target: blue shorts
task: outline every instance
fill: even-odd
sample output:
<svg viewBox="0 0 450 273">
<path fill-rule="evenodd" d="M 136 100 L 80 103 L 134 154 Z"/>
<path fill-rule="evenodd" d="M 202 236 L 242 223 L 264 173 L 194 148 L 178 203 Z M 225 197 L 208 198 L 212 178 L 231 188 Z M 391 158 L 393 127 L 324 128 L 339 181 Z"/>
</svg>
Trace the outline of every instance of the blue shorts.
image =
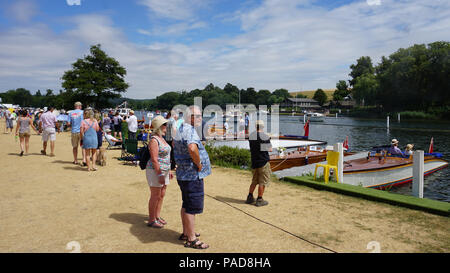
<svg viewBox="0 0 450 273">
<path fill-rule="evenodd" d="M 191 181 L 184 181 L 178 180 L 178 184 L 181 190 L 183 203 L 182 204 L 182 208 L 184 208 L 186 213 L 191 214 L 199 214 L 203 212 L 204 202 L 204 183 L 203 179 L 199 179 Z"/>
</svg>

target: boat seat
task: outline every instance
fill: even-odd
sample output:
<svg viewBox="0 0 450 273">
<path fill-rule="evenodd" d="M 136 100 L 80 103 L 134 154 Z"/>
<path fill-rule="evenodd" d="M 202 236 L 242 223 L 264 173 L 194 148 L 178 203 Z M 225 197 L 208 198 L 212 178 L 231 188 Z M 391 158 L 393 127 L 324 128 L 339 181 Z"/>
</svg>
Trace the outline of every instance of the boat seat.
<svg viewBox="0 0 450 273">
<path fill-rule="evenodd" d="M 314 180 L 316 180 L 317 170 L 320 166 L 324 168 L 324 175 L 325 183 L 328 183 L 329 179 L 330 168 L 331 170 L 333 168 L 337 183 L 339 183 L 338 172 L 338 170 L 339 152 L 329 151 L 327 151 L 327 156 L 326 158 L 327 164 L 316 164 L 315 169 L 314 176 Z"/>
</svg>

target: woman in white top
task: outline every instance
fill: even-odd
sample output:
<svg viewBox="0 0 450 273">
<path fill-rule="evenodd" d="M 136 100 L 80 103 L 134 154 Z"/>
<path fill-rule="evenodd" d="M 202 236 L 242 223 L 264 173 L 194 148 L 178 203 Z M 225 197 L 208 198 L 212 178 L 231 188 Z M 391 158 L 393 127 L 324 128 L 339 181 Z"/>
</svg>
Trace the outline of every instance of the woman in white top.
<svg viewBox="0 0 450 273">
<path fill-rule="evenodd" d="M 32 119 L 28 117 L 28 113 L 27 110 L 21 110 L 20 112 L 20 117 L 18 118 L 16 130 L 15 134 L 17 138 L 18 135 L 20 139 L 20 145 L 21 151 L 20 156 L 23 156 L 24 152 L 24 148 L 27 155 L 29 151 L 30 128 L 31 127 L 37 134 L 37 131 L 33 124 Z"/>
</svg>

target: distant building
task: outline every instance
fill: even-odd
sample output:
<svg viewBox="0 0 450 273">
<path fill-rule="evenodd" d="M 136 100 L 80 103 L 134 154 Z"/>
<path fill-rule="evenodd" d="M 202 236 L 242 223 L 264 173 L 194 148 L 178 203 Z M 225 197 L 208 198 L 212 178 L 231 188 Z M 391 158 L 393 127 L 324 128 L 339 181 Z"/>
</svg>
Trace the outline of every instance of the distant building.
<svg viewBox="0 0 450 273">
<path fill-rule="evenodd" d="M 307 98 L 288 98 L 285 102 L 281 103 L 280 106 L 282 108 L 288 108 L 288 107 L 292 108 L 296 108 L 300 111 L 306 110 L 307 111 L 312 110 L 316 110 L 321 109 L 321 107 L 317 101 L 313 99 Z"/>
</svg>

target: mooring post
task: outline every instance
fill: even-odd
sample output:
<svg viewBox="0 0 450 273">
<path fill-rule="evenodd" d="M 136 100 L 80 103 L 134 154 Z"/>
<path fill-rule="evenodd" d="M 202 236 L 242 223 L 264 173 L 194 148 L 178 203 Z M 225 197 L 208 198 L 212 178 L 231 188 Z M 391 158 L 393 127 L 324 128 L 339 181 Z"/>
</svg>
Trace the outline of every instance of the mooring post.
<svg viewBox="0 0 450 273">
<path fill-rule="evenodd" d="M 339 152 L 338 171 L 338 172 L 336 175 L 338 178 L 339 183 L 343 183 L 343 168 L 344 156 L 343 143 L 336 143 L 333 148 L 333 150 Z"/>
<path fill-rule="evenodd" d="M 305 125 L 306 122 L 306 114 L 303 115 L 304 123 Z"/>
<path fill-rule="evenodd" d="M 338 118 L 338 113 L 336 113 L 336 118 Z"/>
<path fill-rule="evenodd" d="M 424 176 L 424 151 L 422 150 L 418 150 L 413 152 L 413 180 L 412 191 L 412 195 L 416 197 L 423 198 Z"/>
<path fill-rule="evenodd" d="M 398 115 L 398 122 L 400 123 L 401 116 L 399 112 Z"/>
<path fill-rule="evenodd" d="M 387 116 L 387 127 L 389 130 L 389 116 Z"/>
</svg>

